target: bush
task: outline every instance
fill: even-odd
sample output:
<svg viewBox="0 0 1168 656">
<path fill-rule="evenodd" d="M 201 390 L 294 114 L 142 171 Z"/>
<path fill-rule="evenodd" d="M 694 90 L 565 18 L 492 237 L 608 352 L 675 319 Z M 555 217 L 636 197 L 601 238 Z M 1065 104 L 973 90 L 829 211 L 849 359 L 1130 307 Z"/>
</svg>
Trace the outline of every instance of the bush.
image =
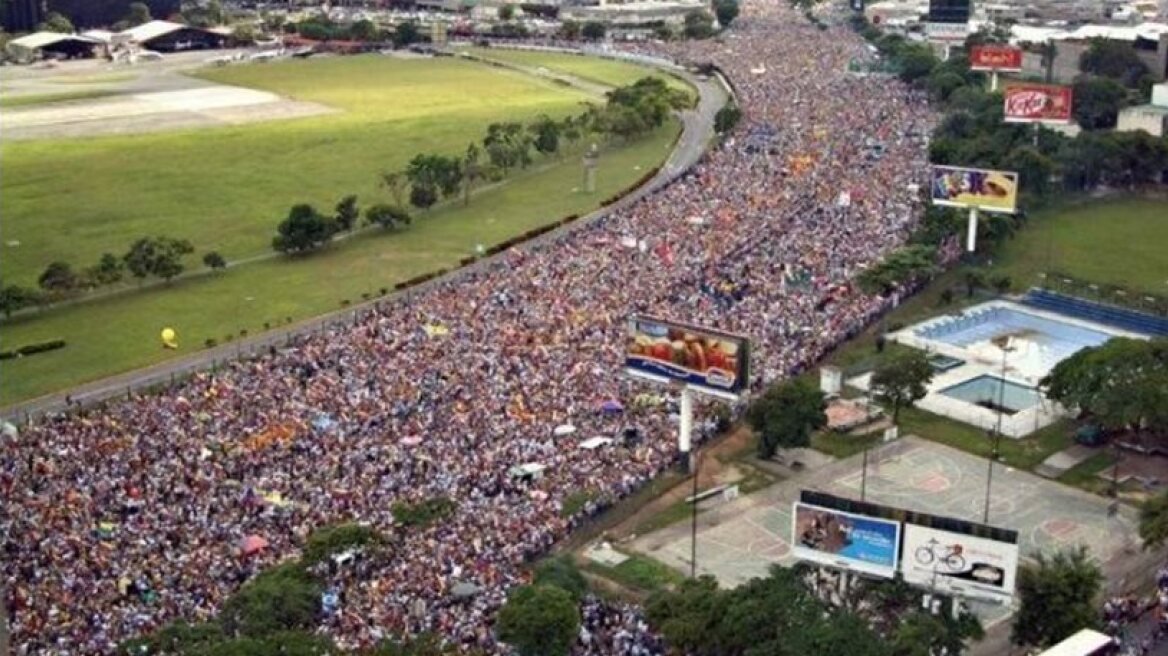
<svg viewBox="0 0 1168 656">
<path fill-rule="evenodd" d="M 215 338 L 207 338 L 204 343 L 205 348 L 214 348 L 218 343 Z"/>
<path fill-rule="evenodd" d="M 18 348 L 14 350 L 0 352 L 0 360 L 4 360 L 33 355 L 66 347 L 66 341 L 62 339 L 56 339 L 43 342 L 33 343 Z"/>
<path fill-rule="evenodd" d="M 303 553 L 303 560 L 307 567 L 322 561 L 335 554 L 343 552 L 351 548 L 355 548 L 377 543 L 380 537 L 373 528 L 355 523 L 345 523 L 322 527 L 310 534 L 306 542 Z"/>
<path fill-rule="evenodd" d="M 416 503 L 396 502 L 391 508 L 392 515 L 398 523 L 404 526 L 410 526 L 422 528 L 443 517 L 453 512 L 456 506 L 450 499 L 443 497 L 436 497 Z"/>
</svg>

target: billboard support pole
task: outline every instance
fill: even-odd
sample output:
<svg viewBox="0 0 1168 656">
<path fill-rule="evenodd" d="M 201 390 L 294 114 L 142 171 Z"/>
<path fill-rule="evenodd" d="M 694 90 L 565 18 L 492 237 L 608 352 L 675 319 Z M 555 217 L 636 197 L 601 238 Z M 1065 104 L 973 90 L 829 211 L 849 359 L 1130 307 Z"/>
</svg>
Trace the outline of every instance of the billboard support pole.
<svg viewBox="0 0 1168 656">
<path fill-rule="evenodd" d="M 998 89 L 999 81 L 999 74 L 997 69 L 994 69 L 991 73 L 991 82 L 990 91 L 995 93 Z"/>
<path fill-rule="evenodd" d="M 863 459 L 861 483 L 861 501 L 866 501 L 866 484 L 868 464 L 868 453 L 869 449 L 866 445 L 863 451 Z"/>
<path fill-rule="evenodd" d="M 682 455 L 687 471 L 693 472 L 693 465 L 691 452 L 692 410 L 692 393 L 688 387 L 683 387 L 680 392 L 679 423 L 679 450 Z"/>
<path fill-rule="evenodd" d="M 967 236 L 967 251 L 973 253 L 976 248 L 976 242 L 979 214 L 977 207 L 970 207 Z"/>
</svg>

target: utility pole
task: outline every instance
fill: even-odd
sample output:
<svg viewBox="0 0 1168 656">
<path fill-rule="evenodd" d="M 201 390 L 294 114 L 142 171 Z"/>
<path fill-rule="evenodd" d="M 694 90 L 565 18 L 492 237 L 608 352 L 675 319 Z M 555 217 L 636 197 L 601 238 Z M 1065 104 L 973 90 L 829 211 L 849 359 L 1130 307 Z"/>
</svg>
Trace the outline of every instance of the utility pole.
<svg viewBox="0 0 1168 656">
<path fill-rule="evenodd" d="M 998 458 L 1001 438 L 1004 408 L 1005 378 L 1007 367 L 1007 354 L 1014 349 L 1009 346 L 1009 336 L 1001 338 L 996 338 L 992 341 L 1002 352 L 1002 367 L 1000 378 L 998 403 L 996 404 L 997 416 L 996 427 L 994 431 L 992 452 L 988 464 L 985 500 L 983 518 L 983 523 L 988 524 L 989 520 L 992 480 L 994 464 Z"/>
</svg>

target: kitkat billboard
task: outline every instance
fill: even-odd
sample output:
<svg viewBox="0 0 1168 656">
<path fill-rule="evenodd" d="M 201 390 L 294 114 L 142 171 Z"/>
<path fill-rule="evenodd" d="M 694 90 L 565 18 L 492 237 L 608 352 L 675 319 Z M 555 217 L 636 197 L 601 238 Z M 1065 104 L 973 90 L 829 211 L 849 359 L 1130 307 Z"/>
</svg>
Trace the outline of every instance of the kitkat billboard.
<svg viewBox="0 0 1168 656">
<path fill-rule="evenodd" d="M 1004 94 L 1004 114 L 1006 122 L 1027 123 L 1056 123 L 1067 124 L 1071 122 L 1072 100 L 1072 91 L 1071 87 L 1033 83 L 1013 83 L 1006 86 Z"/>
<path fill-rule="evenodd" d="M 973 46 L 970 55 L 970 69 L 977 71 L 1020 72 L 1022 68 L 1023 53 L 1021 49 L 1012 46 L 996 45 Z"/>
</svg>

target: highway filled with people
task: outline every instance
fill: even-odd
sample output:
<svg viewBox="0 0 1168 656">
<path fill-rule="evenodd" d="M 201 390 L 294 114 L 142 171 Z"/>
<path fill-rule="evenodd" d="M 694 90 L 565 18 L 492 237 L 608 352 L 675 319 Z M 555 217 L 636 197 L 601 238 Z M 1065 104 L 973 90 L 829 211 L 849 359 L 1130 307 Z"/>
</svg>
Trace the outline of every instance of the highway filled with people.
<svg viewBox="0 0 1168 656">
<path fill-rule="evenodd" d="M 680 180 L 620 211 L 550 243 L 512 248 L 492 265 L 403 299 L 386 302 L 354 323 L 296 338 L 289 346 L 194 378 L 162 393 L 143 395 L 78 414 L 41 419 L 1 446 L 3 566 L 16 654 L 109 653 L 121 640 L 148 632 L 175 618 L 212 618 L 223 600 L 257 572 L 296 555 L 310 531 L 323 525 L 358 520 L 395 537 L 395 548 L 358 576 L 335 574 L 345 601 L 321 626 L 343 648 L 366 648 L 389 636 L 436 632 L 452 644 L 504 654 L 491 626 L 508 589 L 527 580 L 525 568 L 587 516 L 627 495 L 676 462 L 676 419 L 665 405 L 635 401 L 664 391 L 625 377 L 626 317 L 639 312 L 746 335 L 753 341 L 753 389 L 810 366 L 829 349 L 861 330 L 895 301 L 862 293 L 850 282 L 858 272 L 907 240 L 921 209 L 914 185 L 923 182 L 931 117 L 924 97 L 894 80 L 849 76 L 847 62 L 869 56 L 860 38 L 843 26 L 819 30 L 783 2 L 749 2 L 725 39 L 660 45 L 668 57 L 716 63 L 732 81 L 745 116 L 735 132 Z M 642 624 L 636 617 L 594 608 L 601 646 L 580 642 L 579 653 L 656 654 L 652 637 L 613 639 L 604 622 Z M 396 526 L 390 506 L 437 498 L 454 501 L 454 513 L 420 531 Z M 591 500 L 573 516 L 563 517 L 564 501 L 584 490 Z M 713 433 L 708 404 L 699 404 L 701 438 Z M 609 447 L 581 448 L 580 442 L 595 435 L 617 438 Z M 481 590 L 469 599 L 450 593 L 461 582 Z M 254 535 L 264 546 L 241 553 L 241 544 Z"/>
</svg>

